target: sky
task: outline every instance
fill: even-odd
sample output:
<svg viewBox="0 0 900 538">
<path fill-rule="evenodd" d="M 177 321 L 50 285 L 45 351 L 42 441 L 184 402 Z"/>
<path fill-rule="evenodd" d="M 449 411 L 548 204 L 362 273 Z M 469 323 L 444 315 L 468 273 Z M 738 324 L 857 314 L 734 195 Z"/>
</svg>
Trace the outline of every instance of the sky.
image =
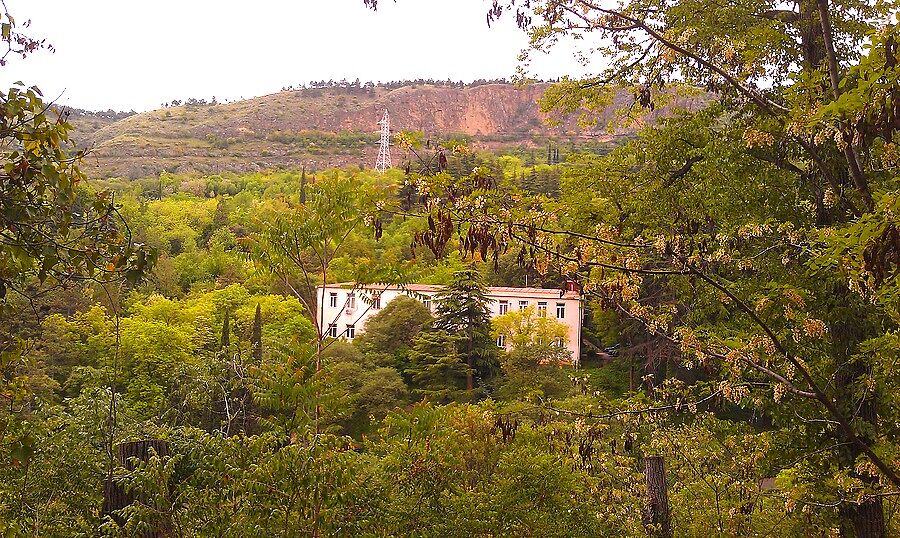
<svg viewBox="0 0 900 538">
<path fill-rule="evenodd" d="M 423 78 L 463 80 L 509 78 L 515 74 L 519 53 L 528 41 L 509 16 L 489 29 L 486 23 L 487 0 L 380 0 L 377 13 L 364 7 L 362 0 L 77 0 L 6 0 L 7 7 L 19 23 L 31 19 L 30 36 L 47 38 L 57 52 L 41 51 L 24 60 L 14 59 L 0 69 L 0 88 L 17 81 L 39 86 L 45 97 L 66 105 L 93 110 L 150 110 L 174 99 L 215 97 L 220 101 L 254 97 L 279 91 L 282 87 L 317 80 L 381 81 Z M 580 74 L 585 70 L 573 58 L 572 51 L 564 45 L 550 55 L 536 55 L 529 73 L 546 79 Z"/>
</svg>

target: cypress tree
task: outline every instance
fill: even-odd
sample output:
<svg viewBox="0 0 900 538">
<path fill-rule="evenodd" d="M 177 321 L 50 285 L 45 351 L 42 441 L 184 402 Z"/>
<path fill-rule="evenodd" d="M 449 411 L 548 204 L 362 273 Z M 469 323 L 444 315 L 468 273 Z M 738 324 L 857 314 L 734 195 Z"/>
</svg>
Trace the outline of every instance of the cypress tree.
<svg viewBox="0 0 900 538">
<path fill-rule="evenodd" d="M 301 175 L 300 198 L 300 203 L 305 204 L 306 202 L 306 180 L 305 165 L 302 169 Z"/>
<path fill-rule="evenodd" d="M 226 309 L 224 317 L 221 338 L 221 349 L 227 348 L 230 344 L 230 311 Z"/>
<path fill-rule="evenodd" d="M 256 307 L 255 315 L 251 335 L 251 351 L 253 359 L 259 362 L 262 360 L 262 346 L 261 337 L 262 327 L 261 308 L 259 302 Z"/>
</svg>

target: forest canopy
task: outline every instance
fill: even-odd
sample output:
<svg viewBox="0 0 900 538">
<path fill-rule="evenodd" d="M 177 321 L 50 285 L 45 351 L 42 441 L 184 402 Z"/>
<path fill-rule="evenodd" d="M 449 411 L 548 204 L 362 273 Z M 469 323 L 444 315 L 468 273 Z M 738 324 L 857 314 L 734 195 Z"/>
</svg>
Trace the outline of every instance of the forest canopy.
<svg viewBox="0 0 900 538">
<path fill-rule="evenodd" d="M 748 1 L 654 0 L 495 2 L 486 16 L 491 24 L 514 23 L 528 33 L 534 53 L 574 35 L 608 66 L 591 78 L 564 78 L 547 89 L 542 107 L 590 121 L 623 86 L 634 96 L 615 121 L 634 124 L 679 92 L 707 92 L 712 98 L 700 109 L 675 111 L 606 155 L 577 152 L 547 164 L 475 151 L 462 141 L 402 132 L 393 137 L 403 164 L 382 174 L 363 169 L 207 175 L 168 174 L 136 180 L 92 180 L 80 173 L 65 118 L 45 107 L 37 89 L 16 87 L 0 96 L 7 112 L 0 222 L 0 282 L 5 290 L 0 329 L 0 533 L 18 535 L 328 536 L 891 536 L 899 533 L 900 457 L 897 362 L 900 345 L 897 128 L 899 89 L 897 2 L 857 0 Z M 337 281 L 400 287 L 418 282 L 443 285 L 434 310 L 413 293 L 384 306 L 357 338 L 334 338 L 316 306 L 316 286 Z M 566 333 L 529 308 L 489 320 L 485 285 L 522 286 L 580 289 L 585 307 L 582 367 L 575 369 L 555 341 Z M 16 54 L 33 50 L 40 42 L 17 37 L 6 14 L 4 40 Z M 142 440 L 155 447 L 136 459 L 120 458 L 116 450 Z M 108 506 L 115 491 L 129 500 L 121 510 Z"/>
</svg>

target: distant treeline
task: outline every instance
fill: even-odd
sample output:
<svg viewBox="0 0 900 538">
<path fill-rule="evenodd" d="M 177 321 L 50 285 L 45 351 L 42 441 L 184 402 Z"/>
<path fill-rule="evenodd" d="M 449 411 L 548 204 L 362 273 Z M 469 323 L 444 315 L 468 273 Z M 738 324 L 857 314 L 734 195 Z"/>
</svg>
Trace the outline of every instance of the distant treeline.
<svg viewBox="0 0 900 538">
<path fill-rule="evenodd" d="M 182 100 L 177 99 L 162 104 L 163 108 L 182 106 L 182 105 L 190 107 L 203 106 L 208 106 L 206 105 L 214 106 L 220 103 L 214 95 L 210 100 L 203 98 L 188 98 L 182 101 Z"/>
<path fill-rule="evenodd" d="M 137 114 L 137 112 L 133 110 L 127 111 L 117 111 L 110 109 L 103 111 L 93 111 L 84 109 L 69 107 L 62 107 L 60 111 L 76 116 L 89 116 L 112 120 L 120 120 Z"/>
<path fill-rule="evenodd" d="M 280 91 L 327 90 L 342 90 L 350 94 L 357 93 L 364 94 L 379 89 L 393 90 L 404 87 L 418 85 L 427 85 L 451 88 L 470 88 L 492 84 L 509 84 L 513 82 L 505 78 L 487 79 L 479 79 L 468 82 L 462 81 L 426 79 L 422 78 L 384 82 L 361 82 L 358 78 L 353 81 L 342 79 L 338 81 L 332 80 L 311 81 L 294 85 L 283 86 Z M 176 99 L 169 102 L 162 103 L 162 108 L 182 106 L 194 107 L 199 106 L 214 106 L 220 103 L 214 95 L 211 99 L 199 98 Z M 544 80 L 531 80 L 538 83 L 553 82 L 559 82 L 559 78 Z"/>
<path fill-rule="evenodd" d="M 330 80 L 312 81 L 295 85 L 283 86 L 281 91 L 296 91 L 308 89 L 331 89 L 360 90 L 372 90 L 378 88 L 391 90 L 414 85 L 429 85 L 453 88 L 469 88 L 492 84 L 511 84 L 507 78 L 485 79 L 479 79 L 468 82 L 461 81 L 427 79 L 421 78 L 413 80 L 401 80 L 385 82 L 361 82 L 358 78 L 351 82 L 345 79 L 338 81 Z M 552 80 L 538 80 L 534 82 L 555 82 Z"/>
<path fill-rule="evenodd" d="M 468 82 L 462 81 L 426 79 L 421 78 L 413 80 L 401 80 L 385 82 L 361 82 L 358 78 L 351 82 L 344 79 L 338 81 L 330 80 L 312 81 L 295 85 L 283 86 L 280 91 L 294 91 L 332 89 L 345 90 L 349 93 L 360 92 L 364 93 L 378 89 L 392 90 L 413 85 L 427 85 L 451 88 L 470 88 L 493 84 L 509 84 L 513 82 L 505 78 L 487 79 L 479 79 Z M 94 111 L 64 106 L 63 110 L 77 116 L 92 116 L 112 120 L 119 120 L 137 114 L 133 109 L 129 111 L 117 111 L 110 109 L 103 111 Z M 194 107 L 201 106 L 213 106 L 221 104 L 214 95 L 210 98 L 196 98 L 176 99 L 160 104 L 164 108 L 182 106 Z M 545 80 L 541 79 L 531 81 L 539 83 L 548 83 L 559 82 L 559 78 Z"/>
</svg>

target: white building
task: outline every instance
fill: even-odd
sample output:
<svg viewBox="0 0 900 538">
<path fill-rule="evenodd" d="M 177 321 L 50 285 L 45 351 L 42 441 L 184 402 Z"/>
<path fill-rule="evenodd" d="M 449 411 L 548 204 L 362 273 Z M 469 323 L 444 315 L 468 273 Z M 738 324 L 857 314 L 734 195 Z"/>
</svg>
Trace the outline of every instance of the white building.
<svg viewBox="0 0 900 538">
<path fill-rule="evenodd" d="M 329 337 L 351 339 L 365 330 L 366 321 L 399 295 L 406 295 L 422 301 L 433 313 L 437 309 L 432 298 L 441 291 L 442 287 L 433 285 L 411 284 L 403 287 L 378 285 L 356 286 L 347 283 L 318 286 L 319 322 Z M 582 303 L 580 294 L 571 285 L 568 291 L 552 289 L 500 287 L 487 287 L 490 312 L 492 318 L 514 310 L 522 310 L 533 305 L 539 315 L 551 316 L 568 327 L 568 337 L 565 343 L 577 365 L 581 353 Z M 497 346 L 506 346 L 501 339 Z"/>
</svg>

